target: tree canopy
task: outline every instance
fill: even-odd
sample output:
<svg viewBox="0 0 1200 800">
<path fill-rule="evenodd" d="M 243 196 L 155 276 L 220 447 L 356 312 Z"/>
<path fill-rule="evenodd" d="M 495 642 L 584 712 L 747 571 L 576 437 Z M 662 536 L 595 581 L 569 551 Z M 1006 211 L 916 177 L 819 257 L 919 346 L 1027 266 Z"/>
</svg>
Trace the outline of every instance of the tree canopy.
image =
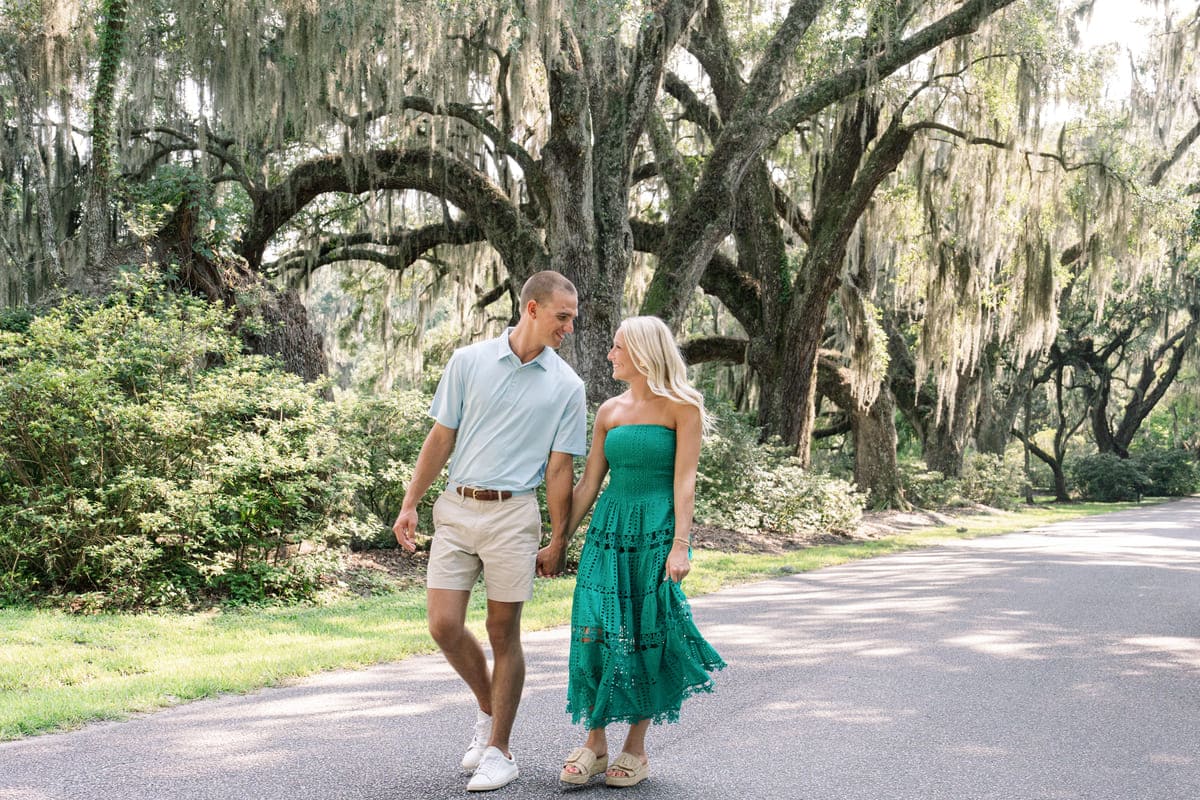
<svg viewBox="0 0 1200 800">
<path fill-rule="evenodd" d="M 808 465 L 816 441 L 840 435 L 854 456 L 856 480 L 883 504 L 904 504 L 896 467 L 897 419 L 912 429 L 931 468 L 957 474 L 966 447 L 999 452 L 1016 437 L 1061 469 L 1067 441 L 1038 445 L 1037 430 L 1074 432 L 1085 417 L 1098 450 L 1126 456 L 1139 428 L 1182 376 L 1194 375 L 1197 304 L 1200 101 L 1195 82 L 1200 9 L 1195 3 L 1145 2 L 1146 48 L 1088 47 L 1082 37 L 1102 7 L 1096 0 L 613 0 L 423 0 L 326 4 L 285 0 L 209 0 L 188 9 L 140 0 L 6 0 L 0 11 L 0 305 L 33 306 L 63 291 L 98 290 L 125 262 L 169 261 L 181 286 L 267 323 L 264 333 L 242 336 L 248 348 L 279 355 L 309 378 L 326 368 L 308 319 L 316 317 L 342 383 L 365 379 L 352 365 L 372 353 L 376 389 L 419 379 L 427 334 L 450 309 L 456 331 L 441 346 L 499 329 L 512 316 L 519 283 L 539 268 L 558 268 L 580 287 L 580 321 L 566 351 L 596 400 L 616 391 L 604 357 L 619 319 L 631 313 L 659 314 L 678 332 L 690 361 L 737 372 L 726 397 Z"/>
</svg>

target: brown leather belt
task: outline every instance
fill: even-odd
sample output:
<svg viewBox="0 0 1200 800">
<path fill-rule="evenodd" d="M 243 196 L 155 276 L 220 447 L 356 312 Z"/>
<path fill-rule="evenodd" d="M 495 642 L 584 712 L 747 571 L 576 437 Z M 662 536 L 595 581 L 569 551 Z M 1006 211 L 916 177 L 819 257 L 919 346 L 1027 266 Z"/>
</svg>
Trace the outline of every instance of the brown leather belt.
<svg viewBox="0 0 1200 800">
<path fill-rule="evenodd" d="M 507 500 L 513 496 L 513 492 L 506 490 L 480 489 L 463 486 L 456 486 L 455 491 L 461 496 L 480 501 L 494 501 Z"/>
</svg>

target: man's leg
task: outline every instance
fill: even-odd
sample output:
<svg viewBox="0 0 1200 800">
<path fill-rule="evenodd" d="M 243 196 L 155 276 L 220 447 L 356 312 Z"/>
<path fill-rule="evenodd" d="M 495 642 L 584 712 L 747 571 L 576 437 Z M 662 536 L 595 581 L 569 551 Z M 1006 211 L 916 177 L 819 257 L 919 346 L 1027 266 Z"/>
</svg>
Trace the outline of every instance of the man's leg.
<svg viewBox="0 0 1200 800">
<path fill-rule="evenodd" d="M 522 602 L 504 602 L 489 600 L 486 626 L 494 658 L 494 664 L 491 682 L 491 709 L 493 724 L 490 745 L 498 748 L 507 756 L 511 756 L 509 749 L 509 739 L 522 693 L 525 675 L 525 665 L 520 635 Z"/>
<path fill-rule="evenodd" d="M 427 589 L 427 614 L 429 630 L 448 662 L 463 679 L 475 696 L 480 709 L 488 714 L 493 714 L 493 683 L 481 645 L 475 637 L 465 626 L 466 614 L 470 596 L 470 591 Z"/>
</svg>

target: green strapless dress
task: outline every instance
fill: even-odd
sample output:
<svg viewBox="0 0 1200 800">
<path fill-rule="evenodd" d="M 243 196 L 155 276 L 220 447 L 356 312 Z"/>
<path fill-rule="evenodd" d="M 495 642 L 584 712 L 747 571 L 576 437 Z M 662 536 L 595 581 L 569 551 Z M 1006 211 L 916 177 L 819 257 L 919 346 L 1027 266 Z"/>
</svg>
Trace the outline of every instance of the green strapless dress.
<svg viewBox="0 0 1200 800">
<path fill-rule="evenodd" d="M 674 484 L 675 431 L 659 425 L 621 425 L 607 432 L 604 453 L 610 468 L 610 482 L 596 504 L 581 555 L 573 601 L 567 710 L 575 723 L 583 722 L 590 729 L 616 722 L 634 723 L 648 718 L 656 723 L 678 721 L 682 701 L 693 694 L 713 691 L 711 672 L 726 666 L 720 656 L 699 634 L 680 584 L 664 579 L 665 564 L 674 540 L 673 488 Z"/>
</svg>

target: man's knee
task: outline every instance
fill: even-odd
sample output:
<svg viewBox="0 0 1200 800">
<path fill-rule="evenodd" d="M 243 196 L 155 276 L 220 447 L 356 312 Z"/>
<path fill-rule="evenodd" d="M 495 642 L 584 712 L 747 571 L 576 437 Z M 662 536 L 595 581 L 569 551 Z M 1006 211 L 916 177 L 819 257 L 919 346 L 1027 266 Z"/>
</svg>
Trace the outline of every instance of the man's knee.
<svg viewBox="0 0 1200 800">
<path fill-rule="evenodd" d="M 520 646 L 520 640 L 521 604 L 490 603 L 486 626 L 487 632 L 493 651 L 498 652 Z"/>
<path fill-rule="evenodd" d="M 428 593 L 427 604 L 427 622 L 429 631 L 434 640 L 442 647 L 454 644 L 465 635 L 466 606 L 469 596 L 463 593 L 441 590 L 432 590 Z"/>
<path fill-rule="evenodd" d="M 455 618 L 431 616 L 428 621 L 428 629 L 433 639 L 439 646 L 444 647 L 457 643 L 465 633 L 465 624 Z"/>
</svg>

